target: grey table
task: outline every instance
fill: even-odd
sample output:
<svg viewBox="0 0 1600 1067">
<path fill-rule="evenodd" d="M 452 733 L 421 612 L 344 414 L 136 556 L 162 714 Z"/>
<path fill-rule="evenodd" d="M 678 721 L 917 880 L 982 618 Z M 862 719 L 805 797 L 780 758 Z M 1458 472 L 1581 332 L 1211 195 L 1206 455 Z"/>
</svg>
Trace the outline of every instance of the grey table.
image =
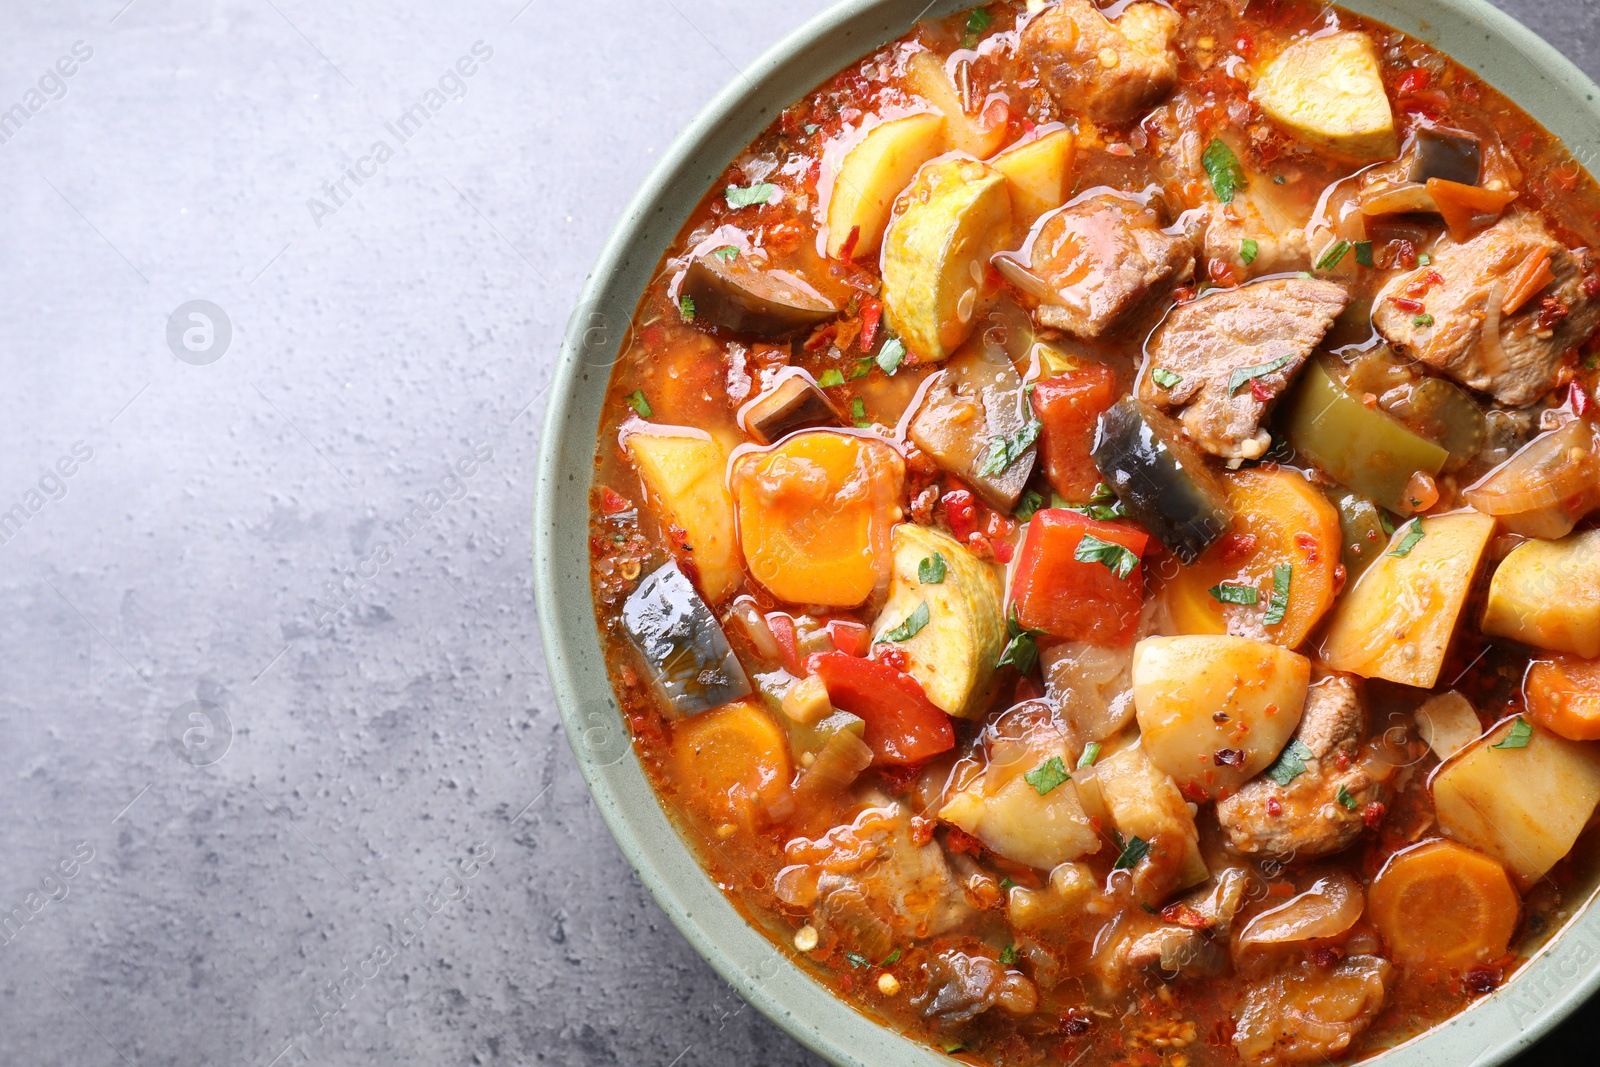
<svg viewBox="0 0 1600 1067">
<path fill-rule="evenodd" d="M 52 1065 L 531 1064 L 795 1064 L 816 1062 L 726 988 L 664 920 L 614 848 L 577 775 L 546 684 L 529 575 L 529 510 L 545 388 L 568 309 L 607 230 L 664 145 L 713 91 L 822 2 L 635 0 L 602 5 L 476 0 L 447 4 L 263 0 L 76 0 L 6 7 L 1 19 L 0 178 L 6 209 L 0 237 L 0 903 L 0 1063 Z M 1588 0 L 1502 0 L 1594 74 L 1600 71 L 1600 16 Z M 1577 1045 L 1577 1023 L 1546 1049 Z"/>
</svg>

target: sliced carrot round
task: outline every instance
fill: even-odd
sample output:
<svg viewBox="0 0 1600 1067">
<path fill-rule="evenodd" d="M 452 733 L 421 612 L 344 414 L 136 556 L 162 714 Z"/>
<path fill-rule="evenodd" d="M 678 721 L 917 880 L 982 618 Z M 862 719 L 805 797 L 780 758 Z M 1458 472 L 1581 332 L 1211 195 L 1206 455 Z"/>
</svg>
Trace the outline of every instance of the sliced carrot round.
<svg viewBox="0 0 1600 1067">
<path fill-rule="evenodd" d="M 1397 961 L 1412 965 L 1461 969 L 1504 956 L 1519 919 L 1519 897 L 1500 862 L 1454 842 L 1435 839 L 1393 855 L 1368 890 L 1368 915 Z"/>
<path fill-rule="evenodd" d="M 1563 737 L 1576 741 L 1600 740 L 1600 660 L 1586 660 L 1569 654 L 1557 654 L 1533 660 L 1524 679 L 1524 694 L 1529 717 L 1537 724 Z"/>
<path fill-rule="evenodd" d="M 669 753 L 676 769 L 672 780 L 685 786 L 685 803 L 715 819 L 748 823 L 761 809 L 769 809 L 780 803 L 789 789 L 792 771 L 785 734 L 765 712 L 747 701 L 739 701 L 685 720 L 675 725 Z"/>
</svg>

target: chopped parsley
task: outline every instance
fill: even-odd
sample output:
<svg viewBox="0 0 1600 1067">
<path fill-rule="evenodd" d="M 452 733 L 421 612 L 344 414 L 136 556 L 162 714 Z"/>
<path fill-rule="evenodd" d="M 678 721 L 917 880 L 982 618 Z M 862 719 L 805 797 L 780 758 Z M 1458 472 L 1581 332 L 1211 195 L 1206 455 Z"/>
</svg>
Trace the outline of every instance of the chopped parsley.
<svg viewBox="0 0 1600 1067">
<path fill-rule="evenodd" d="M 918 579 L 921 584 L 941 584 L 945 579 L 947 572 L 947 564 L 942 554 L 936 551 L 932 556 L 924 558 L 919 562 L 918 571 Z"/>
<path fill-rule="evenodd" d="M 844 385 L 845 379 L 841 371 L 835 367 L 824 371 L 817 380 L 817 384 L 824 389 Z"/>
<path fill-rule="evenodd" d="M 636 390 L 628 399 L 628 403 L 640 417 L 647 418 L 653 416 L 653 409 L 642 390 Z"/>
<path fill-rule="evenodd" d="M 1415 328 L 1427 328 L 1434 325 L 1434 317 L 1430 314 L 1425 313 L 1416 316 L 1411 322 Z"/>
<path fill-rule="evenodd" d="M 847 377 L 850 380 L 855 380 L 867 376 L 871 371 L 874 364 L 872 359 L 868 358 L 866 359 L 858 360 L 852 367 Z"/>
<path fill-rule="evenodd" d="M 736 246 L 729 245 L 715 250 L 712 255 L 726 262 L 728 262 L 738 258 L 740 251 Z"/>
<path fill-rule="evenodd" d="M 696 307 L 692 298 L 686 295 L 680 299 L 679 309 L 682 317 L 685 321 L 693 321 L 696 314 Z"/>
<path fill-rule="evenodd" d="M 1041 494 L 1032 490 L 1027 490 L 1020 497 L 1013 513 L 1019 521 L 1028 522 L 1044 505 L 1045 501 Z"/>
<path fill-rule="evenodd" d="M 1140 557 L 1125 546 L 1103 540 L 1091 534 L 1085 533 L 1074 552 L 1074 559 L 1078 562 L 1104 564 L 1118 579 L 1127 579 L 1139 565 Z"/>
<path fill-rule="evenodd" d="M 1393 523 L 1388 513 L 1385 509 L 1379 508 L 1378 512 L 1380 523 L 1386 535 L 1392 537 L 1395 531 Z"/>
<path fill-rule="evenodd" d="M 1023 627 L 1017 617 L 1015 604 L 1013 604 L 1007 620 L 1007 635 L 1009 639 L 997 662 L 996 667 L 1014 666 L 1021 674 L 1029 674 L 1037 663 L 1038 655 L 1036 639 L 1043 631 L 1030 630 Z"/>
<path fill-rule="evenodd" d="M 1274 566 L 1273 577 L 1273 589 L 1263 621 L 1264 625 L 1271 626 L 1282 624 L 1286 615 L 1293 572 L 1292 565 L 1280 564 Z"/>
<path fill-rule="evenodd" d="M 1341 785 L 1337 791 L 1335 799 L 1348 810 L 1353 811 L 1357 808 L 1357 802 L 1354 797 L 1350 794 L 1345 786 Z"/>
<path fill-rule="evenodd" d="M 845 955 L 847 959 L 854 968 L 867 968 L 871 966 L 870 961 L 865 957 L 857 953 L 852 952 Z"/>
<path fill-rule="evenodd" d="M 1299 740 L 1295 738 L 1281 752 L 1273 764 L 1266 769 L 1265 775 L 1281 786 L 1288 786 L 1292 781 L 1306 770 L 1305 761 L 1314 758 L 1314 753 Z"/>
<path fill-rule="evenodd" d="M 1054 506 L 1066 506 L 1070 510 L 1083 514 L 1097 521 L 1105 522 L 1128 517 L 1128 512 L 1125 506 L 1104 483 L 1098 483 L 1089 501 L 1084 506 L 1068 506 L 1062 501 Z"/>
<path fill-rule="evenodd" d="M 1332 270 L 1339 265 L 1352 248 L 1351 242 L 1341 239 L 1328 248 L 1316 264 L 1317 270 Z"/>
<path fill-rule="evenodd" d="M 1600 353 L 1592 353 L 1585 357 L 1583 364 L 1584 369 L 1592 371 L 1600 368 Z"/>
<path fill-rule="evenodd" d="M 942 1050 L 947 1054 L 951 1054 L 965 1050 L 966 1047 L 963 1041 L 956 1041 L 948 1042 L 941 1045 Z"/>
<path fill-rule="evenodd" d="M 906 350 L 903 344 L 898 338 L 890 337 L 882 345 L 876 357 L 877 365 L 887 374 L 892 376 L 898 369 L 906 354 Z"/>
<path fill-rule="evenodd" d="M 1084 749 L 1076 765 L 1080 769 L 1093 766 L 1098 757 L 1102 747 L 1099 742 L 1090 742 Z"/>
<path fill-rule="evenodd" d="M 1259 600 L 1259 591 L 1253 586 L 1225 583 L 1211 587 L 1208 591 L 1212 598 L 1223 604 L 1247 606 L 1255 606 Z"/>
<path fill-rule="evenodd" d="M 1136 835 L 1124 841 L 1118 835 L 1117 840 L 1120 850 L 1120 854 L 1113 866 L 1113 870 L 1124 870 L 1131 869 L 1147 856 L 1150 850 L 1150 844 Z"/>
<path fill-rule="evenodd" d="M 1259 243 L 1253 239 L 1245 238 L 1241 242 L 1239 255 L 1243 263 L 1250 266 L 1259 256 Z"/>
<path fill-rule="evenodd" d="M 1008 891 L 1012 888 L 1016 888 L 1017 884 L 1014 880 L 1009 877 L 1004 877 L 1000 882 L 1000 888 L 1004 891 Z"/>
<path fill-rule="evenodd" d="M 778 188 L 770 183 L 761 182 L 745 188 L 730 186 L 725 190 L 725 196 L 730 207 L 737 208 L 769 204 Z"/>
<path fill-rule="evenodd" d="M 989 447 L 989 456 L 977 473 L 981 477 L 988 477 L 1002 473 L 1033 446 L 1042 429 L 1042 423 L 1036 418 L 1032 418 L 1010 438 L 992 438 Z"/>
<path fill-rule="evenodd" d="M 966 33 L 974 35 L 978 35 L 984 33 L 992 22 L 992 17 L 985 9 L 979 8 L 972 11 L 966 23 Z"/>
<path fill-rule="evenodd" d="M 1511 729 L 1501 741 L 1491 746 L 1495 749 L 1519 749 L 1527 747 L 1533 736 L 1533 729 L 1530 723 L 1519 715 L 1513 723 Z"/>
<path fill-rule="evenodd" d="M 1353 246 L 1358 265 L 1368 268 L 1372 268 L 1376 265 L 1373 256 L 1373 241 L 1356 242 Z"/>
<path fill-rule="evenodd" d="M 820 125 L 808 123 L 803 128 L 806 135 L 810 136 L 815 134 L 820 129 Z"/>
<path fill-rule="evenodd" d="M 854 397 L 851 404 L 851 416 L 857 429 L 863 429 L 872 426 L 874 421 L 867 417 L 863 397 Z"/>
<path fill-rule="evenodd" d="M 1419 266 L 1429 266 L 1432 262 L 1432 256 L 1427 253 L 1420 253 L 1417 257 L 1417 262 Z"/>
<path fill-rule="evenodd" d="M 1409 528 L 1398 544 L 1387 554 L 1394 557 L 1406 557 L 1425 535 L 1422 519 L 1418 517 L 1409 524 Z"/>
<path fill-rule="evenodd" d="M 929 623 L 930 613 L 927 603 L 923 600 L 918 607 L 897 626 L 883 633 L 874 643 L 877 644 L 909 641 Z"/>
<path fill-rule="evenodd" d="M 1224 204 L 1231 203 L 1239 189 L 1244 188 L 1247 184 L 1241 164 L 1234 152 L 1221 139 L 1213 139 L 1205 150 L 1202 159 L 1202 163 L 1210 179 L 1214 191 L 1219 201 Z"/>
<path fill-rule="evenodd" d="M 1289 353 L 1268 362 L 1234 370 L 1230 376 L 1228 384 L 1228 395 L 1233 396 L 1254 379 L 1280 371 L 1294 359 L 1294 354 Z"/>
<path fill-rule="evenodd" d="M 1037 768 L 1024 774 L 1025 781 L 1041 796 L 1047 795 L 1062 784 L 1071 779 L 1060 757 L 1052 757 Z"/>
<path fill-rule="evenodd" d="M 902 951 L 897 948 L 890 953 L 890 955 L 880 962 L 879 967 L 887 967 L 899 961 L 902 956 Z"/>
<path fill-rule="evenodd" d="M 1152 370 L 1151 377 L 1162 388 L 1171 389 L 1183 381 L 1182 377 L 1170 369 L 1158 367 Z"/>
<path fill-rule="evenodd" d="M 1001 950 L 998 957 L 998 962 L 1004 966 L 1009 966 L 1015 963 L 1017 959 L 1017 953 L 1015 943 L 1010 943 Z"/>
</svg>

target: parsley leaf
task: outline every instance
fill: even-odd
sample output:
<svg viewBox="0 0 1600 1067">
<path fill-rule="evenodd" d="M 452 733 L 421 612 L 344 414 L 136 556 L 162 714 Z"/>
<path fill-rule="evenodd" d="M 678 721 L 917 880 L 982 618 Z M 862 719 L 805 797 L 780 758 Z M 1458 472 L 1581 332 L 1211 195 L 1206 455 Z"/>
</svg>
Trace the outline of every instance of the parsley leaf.
<svg viewBox="0 0 1600 1067">
<path fill-rule="evenodd" d="M 1225 583 L 1211 587 L 1208 591 L 1212 598 L 1223 604 L 1249 606 L 1255 606 L 1259 600 L 1259 592 L 1253 586 Z"/>
<path fill-rule="evenodd" d="M 1353 796 L 1349 793 L 1345 786 L 1341 785 L 1336 792 L 1336 800 L 1348 810 L 1353 811 L 1357 808 L 1357 802 Z"/>
<path fill-rule="evenodd" d="M 1395 528 L 1387 510 L 1379 508 L 1378 513 L 1381 525 L 1384 531 L 1386 536 L 1394 536 Z"/>
<path fill-rule="evenodd" d="M 1102 747 L 1099 742 L 1090 742 L 1084 749 L 1076 766 L 1080 769 L 1093 766 L 1098 757 Z"/>
<path fill-rule="evenodd" d="M 1004 966 L 1009 966 L 1015 963 L 1017 959 L 1017 953 L 1015 943 L 1010 943 L 999 953 L 998 962 Z"/>
<path fill-rule="evenodd" d="M 1336 268 L 1349 252 L 1352 246 L 1348 240 L 1341 239 L 1329 247 L 1315 265 L 1318 270 L 1330 270 Z"/>
<path fill-rule="evenodd" d="M 1404 535 L 1399 543 L 1387 554 L 1394 557 L 1406 557 L 1425 535 L 1422 519 L 1418 517 L 1409 524 L 1410 528 Z"/>
<path fill-rule="evenodd" d="M 866 968 L 871 966 L 870 961 L 865 957 L 857 953 L 852 952 L 845 955 L 847 959 L 854 968 Z"/>
<path fill-rule="evenodd" d="M 1167 389 L 1171 389 L 1182 382 L 1182 377 L 1170 369 L 1157 367 L 1151 371 L 1152 379 L 1160 386 Z"/>
<path fill-rule="evenodd" d="M 902 951 L 896 947 L 879 965 L 881 967 L 887 967 L 898 961 L 902 956 Z"/>
<path fill-rule="evenodd" d="M 810 136 L 815 134 L 820 129 L 820 125 L 807 123 L 803 128 L 806 135 Z"/>
<path fill-rule="evenodd" d="M 1027 490 L 1020 497 L 1014 513 L 1018 521 L 1027 522 L 1044 506 L 1045 501 L 1041 494 L 1032 490 Z"/>
<path fill-rule="evenodd" d="M 1373 242 L 1369 240 L 1354 243 L 1354 248 L 1358 265 L 1368 268 L 1372 268 L 1376 265 L 1373 256 Z"/>
<path fill-rule="evenodd" d="M 1033 418 L 1010 438 L 991 438 L 989 449 L 989 457 L 978 471 L 979 477 L 989 477 L 1004 472 L 1034 444 L 1042 429 L 1042 424 L 1037 418 Z"/>
<path fill-rule="evenodd" d="M 988 28 L 992 21 L 992 16 L 985 10 L 980 8 L 971 12 L 966 24 L 966 32 L 973 35 L 982 34 Z"/>
<path fill-rule="evenodd" d="M 1078 562 L 1090 563 L 1099 562 L 1106 566 L 1118 579 L 1127 579 L 1139 565 L 1140 557 L 1124 546 L 1103 540 L 1091 534 L 1085 533 L 1079 543 L 1074 554 L 1074 559 Z"/>
<path fill-rule="evenodd" d="M 838 368 L 831 368 L 823 372 L 823 373 L 817 380 L 817 384 L 823 388 L 829 388 L 843 385 L 845 381 L 843 374 Z"/>
<path fill-rule="evenodd" d="M 653 409 L 642 390 L 636 390 L 627 401 L 640 417 L 647 418 L 653 416 Z"/>
<path fill-rule="evenodd" d="M 1433 326 L 1435 321 L 1431 314 L 1419 314 L 1412 320 L 1414 328 L 1427 328 Z"/>
<path fill-rule="evenodd" d="M 1025 781 L 1041 796 L 1046 795 L 1062 784 L 1071 779 L 1060 757 L 1052 757 L 1037 768 L 1024 774 Z"/>
<path fill-rule="evenodd" d="M 1253 239 L 1246 238 L 1241 241 L 1240 250 L 1240 258 L 1244 264 L 1248 265 L 1253 263 L 1259 255 L 1259 243 Z"/>
<path fill-rule="evenodd" d="M 736 246 L 729 245 L 715 250 L 712 255 L 726 262 L 731 261 L 738 258 L 740 251 Z"/>
<path fill-rule="evenodd" d="M 1286 615 L 1293 571 L 1292 565 L 1279 564 L 1274 566 L 1273 577 L 1274 587 L 1263 623 L 1269 626 L 1282 624 Z"/>
<path fill-rule="evenodd" d="M 897 626 L 883 633 L 873 644 L 878 644 L 894 642 L 903 642 L 909 640 L 924 628 L 929 622 L 930 614 L 927 602 L 923 600 L 918 607 Z"/>
<path fill-rule="evenodd" d="M 936 551 L 932 556 L 924 558 L 919 562 L 918 571 L 918 581 L 923 584 L 940 584 L 944 581 L 947 571 L 947 564 L 942 554 Z"/>
<path fill-rule="evenodd" d="M 851 404 L 851 415 L 857 429 L 863 429 L 873 425 L 873 421 L 867 417 L 863 397 L 854 397 Z"/>
<path fill-rule="evenodd" d="M 1149 843 L 1137 836 L 1132 836 L 1122 845 L 1120 854 L 1113 866 L 1113 870 L 1122 870 L 1131 869 L 1147 856 L 1150 850 Z"/>
<path fill-rule="evenodd" d="M 1281 370 L 1295 358 L 1292 352 L 1265 363 L 1233 370 L 1228 383 L 1228 395 L 1233 396 L 1252 380 Z"/>
<path fill-rule="evenodd" d="M 1214 191 L 1219 201 L 1224 204 L 1231 203 L 1237 191 L 1245 187 L 1247 183 L 1239 160 L 1232 150 L 1221 139 L 1213 139 L 1205 150 L 1202 159 L 1202 163 L 1210 179 Z"/>
<path fill-rule="evenodd" d="M 894 375 L 906 355 L 906 350 L 902 342 L 897 338 L 892 337 L 887 339 L 881 347 L 876 357 L 877 365 L 888 375 Z"/>
<path fill-rule="evenodd" d="M 1286 786 L 1306 770 L 1305 760 L 1316 758 L 1313 752 L 1296 738 L 1291 741 L 1281 752 L 1273 764 L 1266 769 L 1265 775 L 1281 786 Z"/>
<path fill-rule="evenodd" d="M 695 304 L 691 297 L 686 295 L 681 298 L 679 307 L 682 318 L 687 321 L 693 321 L 696 314 L 696 309 Z"/>
<path fill-rule="evenodd" d="M 1527 747 L 1533 735 L 1532 725 L 1519 715 L 1515 720 L 1510 730 L 1500 742 L 1489 747 L 1495 749 L 1519 749 Z"/>
<path fill-rule="evenodd" d="M 1038 655 L 1036 639 L 1044 631 L 1034 631 L 1022 627 L 1017 617 L 1015 604 L 1013 603 L 1007 622 L 1007 634 L 1009 639 L 997 662 L 996 667 L 1014 666 L 1021 674 L 1029 674 L 1037 663 Z"/>
<path fill-rule="evenodd" d="M 729 186 L 725 191 L 725 196 L 730 207 L 737 208 L 769 204 L 777 190 L 775 185 L 763 182 L 744 188 Z"/>
<path fill-rule="evenodd" d="M 1016 887 L 1018 883 L 1009 877 L 1003 877 L 1000 883 L 1000 888 L 1004 891 L 1008 891 L 1012 888 Z"/>
</svg>

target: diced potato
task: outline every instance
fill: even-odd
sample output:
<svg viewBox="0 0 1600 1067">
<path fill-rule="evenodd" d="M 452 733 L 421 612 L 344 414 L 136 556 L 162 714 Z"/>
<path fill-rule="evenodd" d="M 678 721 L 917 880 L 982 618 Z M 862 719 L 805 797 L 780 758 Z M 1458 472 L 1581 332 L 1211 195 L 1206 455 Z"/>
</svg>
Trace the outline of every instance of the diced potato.
<svg viewBox="0 0 1600 1067">
<path fill-rule="evenodd" d="M 1048 869 L 1098 850 L 1101 840 L 1083 810 L 1074 783 L 1065 780 L 1042 796 L 1023 776 L 1053 755 L 1066 763 L 1065 748 L 1053 750 L 1035 749 L 1036 757 L 1016 768 L 1016 774 L 991 793 L 990 775 L 980 776 L 971 786 L 955 795 L 941 808 L 938 817 L 975 836 L 999 856 L 1040 869 Z"/>
<path fill-rule="evenodd" d="M 1305 704 L 1310 678 L 1310 660 L 1295 652 L 1266 642 L 1221 635 L 1146 638 L 1135 647 L 1132 672 L 1135 704 L 1143 748 L 1151 762 L 1174 778 L 1187 795 L 1199 791 L 1212 798 L 1231 793 L 1273 763 L 1298 726 Z"/>
<path fill-rule="evenodd" d="M 911 57 L 907 65 L 906 82 L 909 89 L 935 106 L 947 120 L 944 130 L 944 150 L 965 152 L 978 160 L 986 159 L 1001 147 L 1007 130 L 1007 122 L 990 123 L 981 115 L 970 115 L 963 109 L 960 93 L 946 73 L 945 64 L 932 52 L 919 52 Z M 979 100 L 974 102 L 981 111 L 983 101 Z"/>
<path fill-rule="evenodd" d="M 1399 149 L 1392 110 L 1382 80 L 1378 53 L 1373 40 L 1363 32 L 1350 31 L 1294 41 L 1265 68 L 1251 94 L 1270 118 L 1307 141 L 1357 161 L 1395 158 Z"/>
<path fill-rule="evenodd" d="M 690 428 L 645 425 L 626 431 L 625 446 L 644 483 L 659 518 L 684 530 L 682 558 L 693 563 L 692 573 L 698 573 L 700 592 L 711 605 L 723 601 L 739 584 L 742 579 L 732 497 L 726 486 L 727 457 L 722 445 L 703 431 Z"/>
<path fill-rule="evenodd" d="M 1385 553 L 1364 572 L 1354 587 L 1344 592 L 1323 641 L 1320 657 L 1333 669 L 1430 689 L 1436 684 L 1454 629 L 1495 524 L 1494 518 L 1469 511 L 1412 521 L 1423 523 L 1423 538 L 1414 541 L 1413 522 L 1399 528 Z M 1394 554 L 1413 541 L 1404 557 Z"/>
<path fill-rule="evenodd" d="M 845 156 L 833 178 L 826 211 L 828 231 L 827 252 L 830 258 L 840 258 L 853 230 L 858 234 L 851 255 L 860 256 L 875 252 L 882 241 L 897 196 L 910 184 L 921 166 L 944 150 L 945 118 L 934 114 L 915 114 L 875 125 Z"/>
<path fill-rule="evenodd" d="M 1564 739 L 1535 726 L 1524 748 L 1498 748 L 1518 726 L 1515 718 L 1502 723 L 1438 771 L 1430 784 L 1440 827 L 1448 836 L 1503 861 L 1526 890 L 1569 852 L 1600 801 L 1600 745 Z"/>
<path fill-rule="evenodd" d="M 1553 541 L 1529 541 L 1515 548 L 1500 564 L 1493 577 L 1482 622 L 1484 633 L 1506 637 L 1550 651 L 1570 652 L 1589 660 L 1600 656 L 1600 530 L 1590 530 Z"/>
<path fill-rule="evenodd" d="M 1011 200 L 1005 176 L 980 162 L 953 160 L 925 166 L 903 200 L 904 207 L 889 225 L 881 258 L 884 312 L 889 325 L 912 353 L 925 360 L 944 360 L 970 336 L 978 320 L 979 304 L 990 259 L 1009 241 L 1012 221 Z"/>
<path fill-rule="evenodd" d="M 1201 853 L 1193 812 L 1172 779 L 1152 762 L 1142 746 L 1135 745 L 1100 758 L 1095 766 L 1104 799 L 1116 828 L 1126 839 L 1136 836 L 1146 841 L 1181 842 L 1182 855 L 1176 858 L 1177 880 L 1174 890 L 1197 884 L 1211 875 Z"/>
<path fill-rule="evenodd" d="M 992 159 L 991 165 L 1009 179 L 1013 205 L 1019 227 L 1029 227 L 1043 214 L 1061 206 L 1066 200 L 1067 178 L 1072 169 L 1076 151 L 1075 135 L 1063 127 L 1014 146 Z"/>
<path fill-rule="evenodd" d="M 995 570 L 946 533 L 906 522 L 896 527 L 891 535 L 892 571 L 889 597 L 874 626 L 874 641 L 881 641 L 926 604 L 928 622 L 910 638 L 895 642 L 908 656 L 907 672 L 917 679 L 932 702 L 952 717 L 974 717 L 986 709 L 1006 636 L 1002 585 Z M 943 578 L 937 583 L 922 582 L 923 563 L 937 557 L 942 560 Z M 939 565 L 931 562 L 927 566 L 937 572 Z"/>
<path fill-rule="evenodd" d="M 1415 717 L 1421 736 L 1441 762 L 1449 760 L 1452 756 L 1470 746 L 1484 732 L 1472 704 L 1460 692 L 1450 691 L 1431 698 L 1416 711 Z"/>
</svg>

